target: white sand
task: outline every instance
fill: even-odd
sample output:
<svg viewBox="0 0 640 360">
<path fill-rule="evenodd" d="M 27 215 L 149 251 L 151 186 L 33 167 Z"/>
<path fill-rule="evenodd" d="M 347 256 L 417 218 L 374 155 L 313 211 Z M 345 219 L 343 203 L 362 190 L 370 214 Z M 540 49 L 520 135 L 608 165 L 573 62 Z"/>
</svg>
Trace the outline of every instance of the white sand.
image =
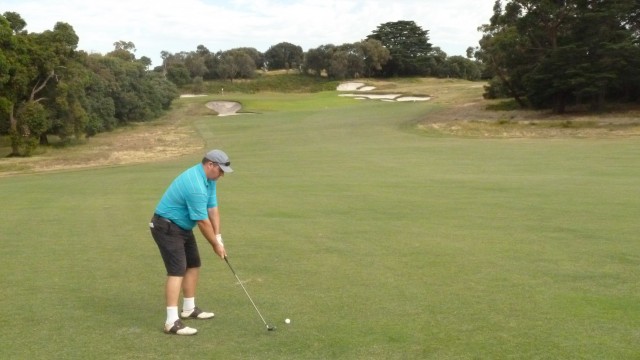
<svg viewBox="0 0 640 360">
<path fill-rule="evenodd" d="M 342 83 L 338 85 L 337 90 L 340 91 L 354 91 L 365 85 L 364 83 L 356 82 L 348 82 L 346 83 Z"/>
<path fill-rule="evenodd" d="M 404 97 L 405 96 L 394 99 L 397 101 L 427 101 L 431 99 L 431 97 L 414 97 L 408 96 Z"/>
<path fill-rule="evenodd" d="M 393 100 L 398 97 L 402 95 L 403 94 L 340 94 L 339 96 L 347 97 L 362 98 L 372 99 L 383 100 Z"/>
<path fill-rule="evenodd" d="M 237 111 L 241 110 L 241 104 L 237 102 L 227 101 L 213 101 L 206 104 L 207 108 L 211 109 L 217 112 L 218 116 L 222 116 L 237 115 Z"/>
<path fill-rule="evenodd" d="M 412 101 L 426 101 L 432 98 L 428 96 L 404 96 L 401 94 L 366 94 L 358 93 L 356 94 L 341 94 L 338 96 L 350 97 L 357 99 L 369 99 L 387 101 L 401 101 L 405 102 Z M 347 82 L 345 83 L 341 83 L 337 88 L 338 91 L 352 91 L 361 92 L 370 91 L 376 88 L 372 86 L 367 86 L 363 83 L 357 82 Z"/>
</svg>

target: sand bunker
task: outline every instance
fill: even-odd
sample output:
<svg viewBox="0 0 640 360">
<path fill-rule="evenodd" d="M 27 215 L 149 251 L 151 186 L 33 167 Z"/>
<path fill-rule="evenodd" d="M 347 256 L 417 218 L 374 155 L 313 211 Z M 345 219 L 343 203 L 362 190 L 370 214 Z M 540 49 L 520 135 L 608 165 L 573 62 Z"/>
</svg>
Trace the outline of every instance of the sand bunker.
<svg viewBox="0 0 640 360">
<path fill-rule="evenodd" d="M 200 94 L 183 94 L 179 96 L 182 98 L 186 98 L 197 97 L 201 97 L 206 96 L 208 95 Z"/>
<path fill-rule="evenodd" d="M 349 97 L 353 97 L 355 99 L 370 99 L 386 101 L 426 101 L 432 98 L 428 96 L 404 96 L 401 94 L 375 94 L 351 93 L 349 94 L 340 94 L 339 96 Z M 350 91 L 363 92 L 370 91 L 376 88 L 372 86 L 367 86 L 363 83 L 357 82 L 348 82 L 339 84 L 337 88 L 338 91 Z"/>
<path fill-rule="evenodd" d="M 242 108 L 240 103 L 236 102 L 228 101 L 214 101 L 206 103 L 206 107 L 218 113 L 218 116 L 224 116 L 237 115 L 237 112 Z"/>
<path fill-rule="evenodd" d="M 426 101 L 431 99 L 432 98 L 427 96 L 425 97 L 407 96 L 403 96 L 395 99 L 395 101 Z"/>
<path fill-rule="evenodd" d="M 402 95 L 403 94 L 341 94 L 338 96 L 345 97 L 353 97 L 357 99 L 368 99 L 387 100 L 394 100 Z"/>
<path fill-rule="evenodd" d="M 340 91 L 354 91 L 364 86 L 365 85 L 364 83 L 354 82 L 350 82 L 346 83 L 342 83 L 338 85 L 337 90 Z"/>
</svg>

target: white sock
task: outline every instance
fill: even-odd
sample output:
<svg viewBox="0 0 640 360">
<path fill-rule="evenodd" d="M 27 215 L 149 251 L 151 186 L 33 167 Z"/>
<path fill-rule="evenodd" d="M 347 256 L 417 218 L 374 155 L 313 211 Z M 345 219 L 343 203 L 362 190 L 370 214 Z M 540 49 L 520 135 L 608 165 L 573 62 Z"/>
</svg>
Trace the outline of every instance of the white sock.
<svg viewBox="0 0 640 360">
<path fill-rule="evenodd" d="M 183 301 L 183 311 L 187 311 L 188 312 L 192 311 L 195 307 L 195 298 L 193 297 L 191 298 L 184 298 Z"/>
<path fill-rule="evenodd" d="M 167 313 L 167 317 L 166 324 L 172 324 L 177 320 L 179 319 L 178 312 L 178 307 L 176 306 L 174 307 L 167 307 L 166 309 Z"/>
</svg>

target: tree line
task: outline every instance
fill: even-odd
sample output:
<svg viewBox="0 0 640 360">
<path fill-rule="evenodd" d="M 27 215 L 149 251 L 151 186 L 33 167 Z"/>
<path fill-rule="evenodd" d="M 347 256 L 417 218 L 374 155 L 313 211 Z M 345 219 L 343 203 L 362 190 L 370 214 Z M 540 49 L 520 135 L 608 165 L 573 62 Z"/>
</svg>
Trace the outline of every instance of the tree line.
<svg viewBox="0 0 640 360">
<path fill-rule="evenodd" d="M 637 102 L 640 98 L 640 1 L 634 0 L 510 0 L 504 4 L 499 0 L 495 0 L 491 21 L 479 29 L 484 33 L 476 56 L 484 63 L 491 83 L 486 88 L 485 97 L 492 98 L 509 96 L 523 107 L 530 106 L 540 109 L 551 109 L 557 113 L 564 113 L 569 106 L 578 106 L 598 110 L 606 103 Z"/>
<path fill-rule="evenodd" d="M 132 43 L 116 42 L 114 51 L 104 56 L 76 50 L 79 38 L 71 26 L 62 22 L 56 23 L 53 29 L 38 33 L 29 33 L 25 30 L 26 22 L 15 12 L 5 12 L 0 18 L 0 100 L 0 135 L 9 135 L 12 149 L 10 156 L 29 156 L 38 145 L 47 143 L 49 134 L 57 136 L 64 142 L 80 139 L 133 122 L 144 121 L 156 118 L 169 108 L 173 99 L 179 96 L 177 86 L 158 73 L 146 71 L 151 59 L 135 59 L 130 52 Z"/>
<path fill-rule="evenodd" d="M 438 47 L 433 47 L 429 41 L 428 30 L 424 30 L 413 21 L 397 21 L 382 24 L 362 41 L 337 45 L 325 44 L 304 52 L 300 46 L 286 42 L 282 42 L 270 47 L 266 52 L 262 53 L 254 48 L 242 47 L 213 53 L 203 45 L 199 45 L 196 50 L 172 53 L 165 51 L 161 53 L 162 65 L 155 67 L 154 71 L 163 72 L 173 82 L 179 85 L 191 84 L 206 80 L 223 80 L 248 79 L 257 76 L 256 70 L 296 70 L 305 75 L 322 76 L 334 79 L 348 79 L 362 77 L 419 76 L 450 77 L 477 80 L 481 78 L 483 66 L 481 62 L 472 58 L 472 47 L 466 56 L 449 56 Z"/>
</svg>

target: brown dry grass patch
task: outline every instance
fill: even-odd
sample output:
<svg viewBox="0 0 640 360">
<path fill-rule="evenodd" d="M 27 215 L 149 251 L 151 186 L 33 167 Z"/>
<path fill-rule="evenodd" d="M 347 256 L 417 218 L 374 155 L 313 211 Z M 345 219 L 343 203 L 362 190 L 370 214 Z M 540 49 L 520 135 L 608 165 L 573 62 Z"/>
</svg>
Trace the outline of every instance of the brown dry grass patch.
<svg viewBox="0 0 640 360">
<path fill-rule="evenodd" d="M 609 112 L 595 113 L 576 111 L 561 115 L 543 111 L 521 110 L 507 110 L 499 111 L 486 109 L 488 105 L 500 101 L 488 101 L 481 98 L 473 101 L 450 105 L 428 114 L 417 126 L 419 130 L 430 133 L 467 137 L 496 138 L 610 138 L 640 136 L 640 107 L 634 106 Z"/>
<path fill-rule="evenodd" d="M 482 97 L 485 83 L 451 79 L 419 78 L 421 79 L 404 79 L 387 81 L 371 79 L 362 82 L 376 87 L 375 92 L 401 92 L 406 95 L 431 96 L 431 109 L 417 124 L 417 129 L 423 133 L 451 136 L 497 138 L 593 138 L 597 137 L 608 138 L 640 136 L 640 105 L 634 104 L 617 106 L 609 111 L 595 113 L 580 109 L 573 109 L 564 115 L 557 115 L 547 111 L 521 110 L 494 110 L 510 100 L 487 100 Z"/>
<path fill-rule="evenodd" d="M 54 146 L 40 148 L 34 156 L 26 158 L 0 158 L 0 176 L 12 175 L 18 173 L 26 173 L 122 165 L 149 162 L 178 157 L 200 151 L 204 148 L 204 142 L 186 120 L 188 116 L 202 114 L 202 110 L 193 108 L 196 104 L 181 104 L 168 115 L 157 121 L 146 123 L 136 123 L 81 141 L 77 144 L 62 147 Z"/>
</svg>

